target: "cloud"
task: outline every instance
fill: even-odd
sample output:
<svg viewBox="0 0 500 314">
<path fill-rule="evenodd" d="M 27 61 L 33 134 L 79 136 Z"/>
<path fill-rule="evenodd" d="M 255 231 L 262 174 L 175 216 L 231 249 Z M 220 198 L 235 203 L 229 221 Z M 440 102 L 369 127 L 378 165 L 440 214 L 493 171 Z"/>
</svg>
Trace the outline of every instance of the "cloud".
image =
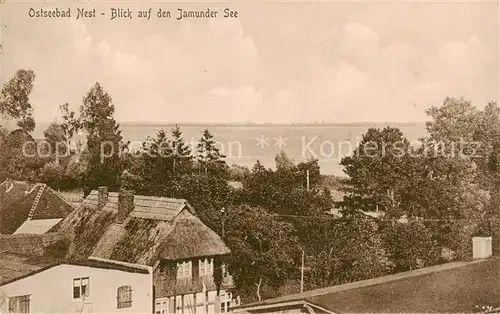
<svg viewBox="0 0 500 314">
<path fill-rule="evenodd" d="M 120 21 L 96 20 L 29 19 L 25 13 L 30 4 L 17 3 L 10 6 L 5 18 L 4 41 L 3 72 L 9 78 L 18 68 L 32 68 L 37 76 L 32 100 L 36 120 L 51 120 L 58 115 L 58 106 L 68 101 L 75 109 L 94 82 L 99 81 L 112 96 L 116 107 L 116 117 L 120 120 L 173 121 L 218 121 L 231 122 L 252 120 L 256 122 L 339 121 L 380 120 L 403 121 L 425 118 L 423 108 L 440 102 L 447 96 L 464 96 L 479 105 L 498 97 L 498 16 L 487 12 L 486 5 L 462 4 L 391 4 L 390 14 L 384 11 L 390 4 L 321 4 L 314 6 L 298 4 L 286 5 L 237 3 L 241 14 L 239 19 Z M 456 26 L 466 16 L 468 27 Z M 101 3 L 103 10 L 108 10 L 111 4 Z M 141 4 L 130 4 L 142 9 Z"/>
<path fill-rule="evenodd" d="M 265 122 L 261 119 L 268 116 L 266 112 L 263 111 L 262 95 L 251 86 L 244 86 L 234 89 L 229 89 L 225 87 L 219 87 L 209 90 L 206 96 L 207 100 L 206 104 L 201 111 L 199 111 L 196 117 L 198 121 L 207 122 L 234 121 L 238 121 L 240 117 L 244 117 L 250 121 L 256 121 Z"/>
</svg>

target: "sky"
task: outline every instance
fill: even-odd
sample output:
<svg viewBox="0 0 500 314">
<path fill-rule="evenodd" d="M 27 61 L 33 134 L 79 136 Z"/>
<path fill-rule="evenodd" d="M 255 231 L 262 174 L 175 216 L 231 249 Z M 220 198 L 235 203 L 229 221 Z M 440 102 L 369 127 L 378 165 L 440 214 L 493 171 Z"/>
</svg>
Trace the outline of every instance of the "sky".
<svg viewBox="0 0 500 314">
<path fill-rule="evenodd" d="M 439 105 L 447 96 L 464 97 L 479 107 L 499 99 L 499 7 L 498 1 L 384 2 L 221 2 L 101 2 L 97 1 L 35 2 L 6 0 L 1 7 L 2 41 L 1 78 L 2 84 L 13 76 L 17 69 L 33 69 L 36 75 L 35 87 L 31 97 L 36 121 L 52 121 L 59 116 L 58 106 L 67 102 L 73 110 L 79 107 L 85 94 L 96 81 L 112 96 L 116 110 L 115 117 L 120 121 L 184 123 L 219 123 L 252 122 L 256 123 L 339 122 L 346 123 L 366 121 L 402 122 L 426 120 L 425 109 L 432 105 Z M 219 17 L 214 19 L 175 20 L 178 8 L 189 10 L 211 9 L 219 11 Z M 72 8 L 72 19 L 30 18 L 29 9 L 56 9 Z M 76 8 L 95 9 L 106 14 L 94 18 L 76 19 Z M 132 9 L 133 19 L 110 19 L 110 8 Z M 153 16 L 150 20 L 136 18 L 137 11 L 152 8 Z M 159 8 L 172 11 L 172 19 L 157 19 L 156 14 Z M 238 18 L 220 18 L 224 7 L 238 12 Z"/>
</svg>

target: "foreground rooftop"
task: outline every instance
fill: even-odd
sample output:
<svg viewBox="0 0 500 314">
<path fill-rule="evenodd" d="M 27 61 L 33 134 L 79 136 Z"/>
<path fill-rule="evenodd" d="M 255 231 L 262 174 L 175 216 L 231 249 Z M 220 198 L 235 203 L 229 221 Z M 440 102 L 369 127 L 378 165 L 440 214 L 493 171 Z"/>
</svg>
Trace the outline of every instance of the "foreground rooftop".
<svg viewBox="0 0 500 314">
<path fill-rule="evenodd" d="M 500 259 L 496 258 L 487 259 L 464 262 L 454 262 L 386 276 L 290 295 L 241 306 L 233 309 L 236 312 L 266 313 L 291 306 L 305 306 L 309 305 L 319 313 L 451 313 L 464 313 L 478 311 L 478 307 L 487 306 L 500 309 Z"/>
</svg>

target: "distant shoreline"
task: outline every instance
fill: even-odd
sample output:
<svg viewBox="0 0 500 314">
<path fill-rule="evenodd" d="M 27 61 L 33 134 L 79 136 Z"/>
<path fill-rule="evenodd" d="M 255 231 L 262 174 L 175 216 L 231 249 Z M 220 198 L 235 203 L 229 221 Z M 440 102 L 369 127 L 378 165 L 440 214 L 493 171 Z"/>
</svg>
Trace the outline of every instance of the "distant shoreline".
<svg viewBox="0 0 500 314">
<path fill-rule="evenodd" d="M 426 122 L 364 122 L 342 123 L 198 123 L 194 122 L 190 123 L 155 122 L 142 122 L 124 121 L 118 123 L 122 126 L 147 127 L 172 126 L 178 125 L 180 127 L 362 127 L 385 126 L 408 126 L 406 127 L 424 126 Z"/>
</svg>

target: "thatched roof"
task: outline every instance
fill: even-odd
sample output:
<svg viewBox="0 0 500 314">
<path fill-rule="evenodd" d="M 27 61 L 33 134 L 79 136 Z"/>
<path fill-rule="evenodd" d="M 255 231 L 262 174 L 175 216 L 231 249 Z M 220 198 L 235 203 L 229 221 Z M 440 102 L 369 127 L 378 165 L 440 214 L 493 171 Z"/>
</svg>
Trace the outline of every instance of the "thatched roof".
<svg viewBox="0 0 500 314">
<path fill-rule="evenodd" d="M 53 228 L 49 231 L 65 234 L 69 237 L 71 243 L 69 249 L 68 258 L 78 260 L 88 258 L 102 237 L 106 230 L 106 228 L 112 224 L 114 220 L 114 214 L 109 212 L 101 211 L 86 207 L 74 211 Z"/>
<path fill-rule="evenodd" d="M 194 209 L 189 204 L 186 200 L 182 199 L 136 195 L 134 197 L 134 214 L 138 213 L 141 217 L 146 216 L 150 216 L 154 219 L 170 220 L 184 208 L 187 207 L 190 211 L 194 213 Z M 109 192 L 107 202 L 102 210 L 116 213 L 118 210 L 118 193 L 114 192 Z M 97 208 L 98 204 L 98 190 L 94 190 L 82 201 L 84 207 Z"/>
<path fill-rule="evenodd" d="M 0 186 L 0 234 L 12 234 L 24 223 L 28 220 L 46 220 L 50 219 L 54 223 L 58 222 L 51 219 L 62 219 L 75 209 L 72 205 L 45 184 L 30 184 L 26 182 L 16 181 L 4 181 Z M 41 228 L 32 227 L 25 230 L 37 230 Z M 45 221 L 40 225 L 46 225 L 50 221 Z"/>
<path fill-rule="evenodd" d="M 9 235 L 0 235 L 0 254 L 7 251 L 12 252 L 23 254 L 44 255 L 46 251 L 46 248 L 64 239 L 64 235 L 56 233 L 48 233 L 41 235 L 38 234 L 34 235 L 29 234 Z"/>
<path fill-rule="evenodd" d="M 3 253 L 0 257 L 0 285 L 6 284 L 18 278 L 22 278 L 33 273 L 35 273 L 54 266 L 58 263 L 43 257 L 37 257 L 23 255 L 15 253 Z"/>
<path fill-rule="evenodd" d="M 185 200 L 159 197 L 135 196 L 133 209 L 121 224 L 115 222 L 118 210 L 118 193 L 109 193 L 107 202 L 102 209 L 97 209 L 97 191 L 92 191 L 83 202 L 84 208 L 73 212 L 52 230 L 69 233 L 73 239 L 70 250 L 70 258 L 95 257 L 145 265 L 154 266 L 158 260 L 175 260 L 190 259 L 194 257 L 222 255 L 230 253 L 229 249 L 218 235 L 197 218 L 193 209 Z"/>
<path fill-rule="evenodd" d="M 222 240 L 215 232 L 202 223 L 200 219 L 186 211 L 182 211 L 178 216 L 174 223 L 172 232 L 165 238 L 161 246 L 161 251 L 160 256 L 165 259 L 178 260 L 188 257 L 197 257 L 223 255 L 231 252 L 225 245 L 221 245 Z"/>
</svg>

